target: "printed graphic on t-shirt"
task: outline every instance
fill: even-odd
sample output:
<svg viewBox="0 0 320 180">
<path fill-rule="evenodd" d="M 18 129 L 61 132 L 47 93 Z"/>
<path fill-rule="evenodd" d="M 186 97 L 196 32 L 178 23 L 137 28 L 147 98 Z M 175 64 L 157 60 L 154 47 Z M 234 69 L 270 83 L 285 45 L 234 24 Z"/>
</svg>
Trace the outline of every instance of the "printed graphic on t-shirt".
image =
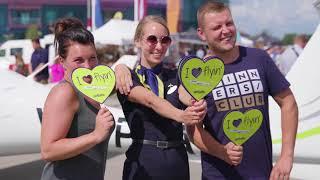
<svg viewBox="0 0 320 180">
<path fill-rule="evenodd" d="M 167 92 L 168 96 L 169 95 L 176 91 L 177 87 L 177 85 L 173 85 L 170 83 L 168 87 L 169 88 Z"/>
<path fill-rule="evenodd" d="M 223 129 L 225 134 L 233 143 L 237 145 L 241 145 L 247 141 L 252 136 L 253 136 L 260 127 L 262 123 L 263 119 L 263 115 L 261 111 L 257 109 L 251 109 L 243 113 L 239 111 L 233 111 L 228 113 L 225 117 L 223 121 Z"/>
<path fill-rule="evenodd" d="M 242 71 L 228 74 L 225 74 L 220 82 L 217 86 L 212 92 L 216 107 L 218 112 L 226 111 L 235 110 L 243 108 L 248 108 L 256 106 L 260 106 L 264 105 L 264 100 L 263 95 L 264 89 L 260 77 L 259 73 L 257 69 L 250 69 Z"/>
</svg>

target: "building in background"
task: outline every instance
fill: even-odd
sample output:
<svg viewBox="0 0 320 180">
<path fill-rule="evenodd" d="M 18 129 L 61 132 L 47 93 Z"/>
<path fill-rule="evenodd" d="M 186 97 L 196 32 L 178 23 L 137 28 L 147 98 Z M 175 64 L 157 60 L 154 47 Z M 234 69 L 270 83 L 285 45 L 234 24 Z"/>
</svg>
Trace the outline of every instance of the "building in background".
<svg viewBox="0 0 320 180">
<path fill-rule="evenodd" d="M 180 25 L 179 30 L 182 31 L 187 31 L 191 29 L 189 28 L 192 28 L 196 29 L 197 27 L 197 10 L 199 6 L 205 2 L 207 1 L 205 0 L 181 0 L 182 6 L 182 12 L 180 16 L 180 20 L 179 25 Z M 229 4 L 229 0 L 218 0 L 221 2 L 226 3 L 224 4 Z"/>
<path fill-rule="evenodd" d="M 5 40 L 7 38 L 21 39 L 25 38 L 26 31 L 31 25 L 36 26 L 43 36 L 44 35 L 50 33 L 50 27 L 58 18 L 70 16 L 76 17 L 83 21 L 84 24 L 87 24 L 87 2 L 91 0 L 10 0 L 0 0 L 0 42 Z M 101 0 L 101 9 L 103 18 L 103 22 L 105 22 L 112 18 L 116 12 L 121 12 L 124 19 L 134 20 L 134 0 Z M 196 17 L 196 9 L 206 0 L 180 0 L 180 4 L 181 12 L 179 13 L 178 24 L 178 31 L 185 31 L 191 28 L 196 28 L 197 24 Z M 147 14 L 157 14 L 166 17 L 167 0 L 145 0 L 147 3 Z M 230 0 L 220 0 L 228 4 Z"/>
</svg>

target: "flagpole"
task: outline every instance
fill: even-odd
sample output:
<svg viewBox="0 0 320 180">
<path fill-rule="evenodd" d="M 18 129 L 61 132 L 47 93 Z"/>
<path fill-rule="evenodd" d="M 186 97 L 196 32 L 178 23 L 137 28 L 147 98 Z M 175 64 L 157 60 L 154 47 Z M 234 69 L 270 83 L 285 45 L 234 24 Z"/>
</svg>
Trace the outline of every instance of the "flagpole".
<svg viewBox="0 0 320 180">
<path fill-rule="evenodd" d="M 134 0 L 134 20 L 137 21 L 141 20 L 146 14 L 147 16 L 147 7 L 148 5 L 147 0 Z"/>
<path fill-rule="evenodd" d="M 92 25 L 92 29 L 90 30 L 94 31 L 96 28 L 96 0 L 92 0 L 91 3 L 92 1 L 91 6 L 91 12 L 92 20 L 91 18 Z"/>
<path fill-rule="evenodd" d="M 91 13 L 92 15 L 91 11 L 92 7 L 91 9 L 92 4 L 91 6 L 91 0 L 87 0 L 87 29 L 91 31 L 92 29 L 92 20 Z"/>
<path fill-rule="evenodd" d="M 138 16 L 139 18 L 138 12 L 139 4 L 139 0 L 134 0 L 134 21 L 138 21 L 139 20 Z"/>
</svg>

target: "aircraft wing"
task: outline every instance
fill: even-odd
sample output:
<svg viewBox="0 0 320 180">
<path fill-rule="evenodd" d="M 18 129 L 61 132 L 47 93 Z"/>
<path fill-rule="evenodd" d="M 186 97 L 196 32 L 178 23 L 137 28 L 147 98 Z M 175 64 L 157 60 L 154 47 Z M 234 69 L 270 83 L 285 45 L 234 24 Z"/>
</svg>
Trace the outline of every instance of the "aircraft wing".
<svg viewBox="0 0 320 180">
<path fill-rule="evenodd" d="M 2 84 L 0 87 L 0 108 L 1 106 L 0 117 L 1 122 L 0 131 L 0 156 L 4 156 L 18 154 L 23 154 L 36 153 L 40 152 L 40 139 L 42 110 L 47 96 L 53 85 L 43 85 L 12 71 L 0 69 L 0 81 Z M 109 151 L 125 152 L 131 143 L 130 132 L 129 128 L 120 105 L 115 94 L 106 100 L 106 106 L 113 114 L 115 121 L 115 129 L 110 138 L 109 143 Z M 189 152 L 192 152 L 196 148 L 188 142 L 187 140 Z M 185 138 L 187 138 L 187 134 L 185 132 Z"/>
<path fill-rule="evenodd" d="M 37 108 L 42 108 L 47 95 L 50 91 L 50 87 L 37 83 L 32 80 L 28 80 L 23 76 L 15 72 L 0 69 L 0 80 L 1 84 L 0 93 L 0 105 L 1 109 L 0 114 L 1 126 L 0 137 L 0 155 L 21 153 L 22 152 L 26 153 L 39 151 L 40 123 L 37 111 Z"/>
<path fill-rule="evenodd" d="M 320 147 L 320 85 L 319 81 L 320 73 L 319 69 L 320 65 L 320 48 L 319 44 L 320 40 L 320 25 L 319 25 L 300 56 L 292 67 L 287 76 L 287 78 L 291 84 L 291 89 L 295 96 L 299 110 L 299 118 L 298 131 L 295 152 L 295 157 L 300 157 L 318 159 L 320 165 L 320 153 L 317 147 Z M 272 131 L 274 154 L 279 155 L 281 151 L 281 125 L 280 110 L 278 106 L 272 98 L 270 98 L 270 110 L 271 129 Z"/>
</svg>

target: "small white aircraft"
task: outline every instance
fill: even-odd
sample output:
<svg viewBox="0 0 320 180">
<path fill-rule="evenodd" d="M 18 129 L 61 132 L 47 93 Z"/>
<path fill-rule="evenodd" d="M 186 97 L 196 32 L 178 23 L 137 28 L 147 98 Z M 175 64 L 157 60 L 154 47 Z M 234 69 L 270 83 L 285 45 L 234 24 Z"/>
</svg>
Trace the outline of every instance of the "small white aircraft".
<svg viewBox="0 0 320 180">
<path fill-rule="evenodd" d="M 315 163 L 320 164 L 320 153 L 317 148 L 320 147 L 320 85 L 319 81 L 320 73 L 319 69 L 320 65 L 320 48 L 319 44 L 320 40 L 320 26 L 319 24 L 316 30 L 301 54 L 287 75 L 287 78 L 291 84 L 291 88 L 295 96 L 299 110 L 299 124 L 295 150 L 295 155 L 296 159 L 300 159 L 307 162 L 312 161 Z M 270 112 L 271 128 L 273 140 L 273 149 L 275 154 L 280 154 L 281 148 L 281 137 L 280 112 L 276 103 L 272 100 L 270 103 Z"/>
<path fill-rule="evenodd" d="M 0 117 L 2 124 L 0 128 L 0 156 L 35 153 L 40 152 L 40 136 L 42 113 L 42 109 L 46 98 L 50 90 L 53 86 L 53 84 L 45 85 L 40 84 L 32 80 L 32 78 L 36 72 L 26 77 L 23 76 L 15 72 L 4 69 L 0 69 L 0 81 L 2 84 L 0 87 L 0 105 L 1 109 L 0 113 Z M 112 113 L 116 122 L 115 129 L 110 138 L 108 149 L 110 151 L 125 152 L 130 144 L 131 144 L 130 131 L 119 103 L 115 95 L 108 98 L 105 103 L 107 107 Z M 117 63 L 124 63 L 129 67 L 133 67 L 137 59 L 136 56 L 125 55 L 119 59 Z M 188 151 L 192 153 L 195 147 L 192 148 L 187 138 L 186 132 L 185 135 Z"/>
</svg>

